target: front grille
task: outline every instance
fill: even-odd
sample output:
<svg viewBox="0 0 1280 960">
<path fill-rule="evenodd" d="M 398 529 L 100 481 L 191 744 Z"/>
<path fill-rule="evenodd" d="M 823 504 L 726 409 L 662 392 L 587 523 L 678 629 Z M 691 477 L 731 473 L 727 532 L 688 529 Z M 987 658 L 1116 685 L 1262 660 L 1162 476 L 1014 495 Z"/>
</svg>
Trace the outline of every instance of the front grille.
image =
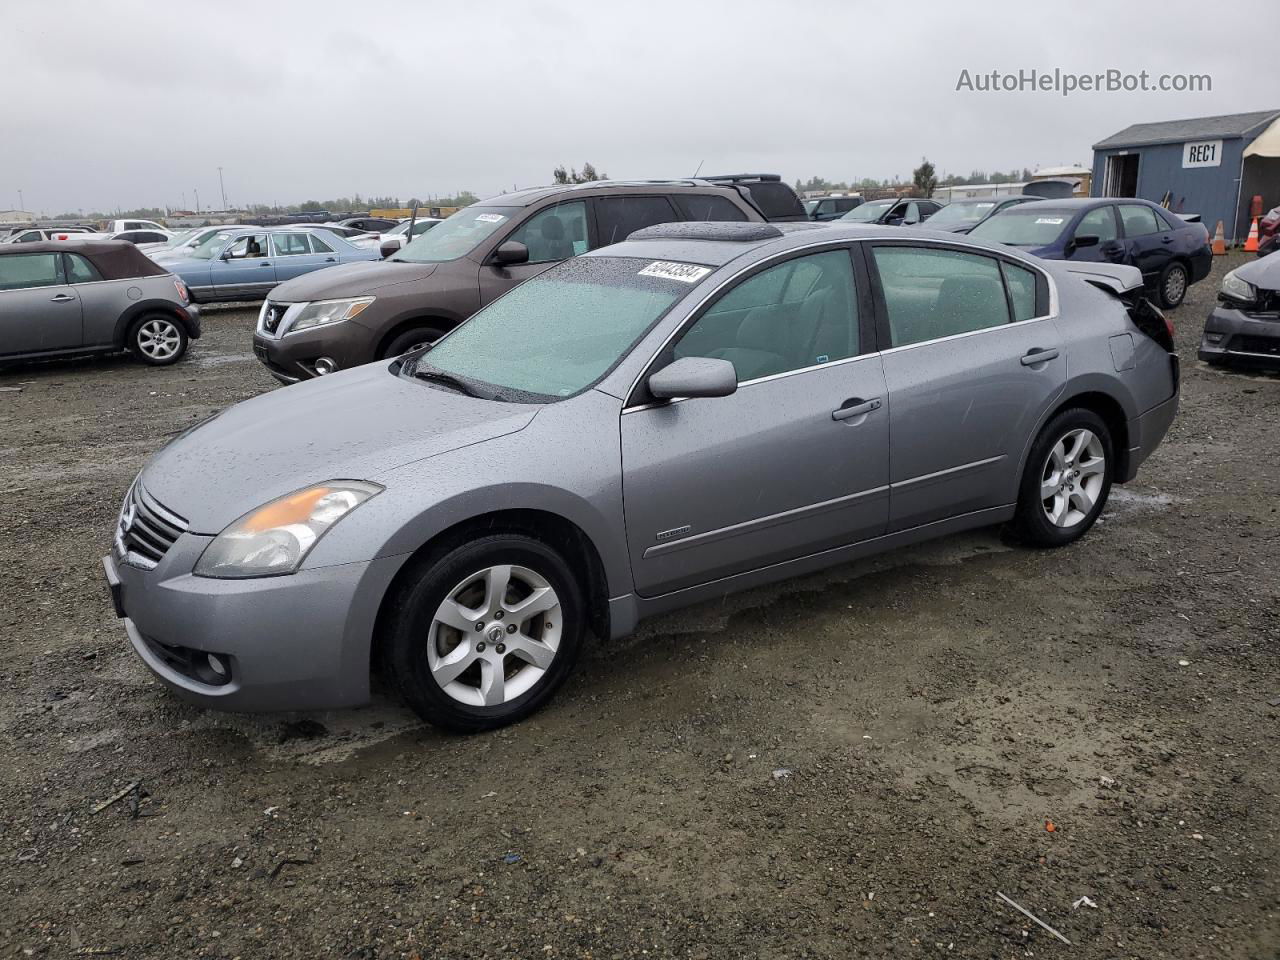
<svg viewBox="0 0 1280 960">
<path fill-rule="evenodd" d="M 117 526 L 116 543 L 125 561 L 145 569 L 152 569 L 157 565 L 180 535 L 188 529 L 188 522 L 159 503 L 144 490 L 139 482 L 135 482 L 125 499 Z"/>
<path fill-rule="evenodd" d="M 1274 338 L 1243 335 L 1239 335 L 1232 338 L 1228 349 L 1233 351 L 1256 354 L 1261 354 L 1280 358 L 1280 338 Z"/>
<path fill-rule="evenodd" d="M 277 304 L 268 302 L 263 317 L 263 327 L 265 332 L 275 334 L 278 330 L 287 310 L 287 305 Z"/>
</svg>

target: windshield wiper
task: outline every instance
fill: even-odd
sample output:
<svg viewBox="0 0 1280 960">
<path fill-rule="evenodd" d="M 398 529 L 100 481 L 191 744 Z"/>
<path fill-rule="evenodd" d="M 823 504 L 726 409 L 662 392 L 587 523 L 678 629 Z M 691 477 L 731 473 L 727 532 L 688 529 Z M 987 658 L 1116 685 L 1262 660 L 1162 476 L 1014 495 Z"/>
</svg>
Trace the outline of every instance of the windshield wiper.
<svg viewBox="0 0 1280 960">
<path fill-rule="evenodd" d="M 464 381 L 452 375 L 434 370 L 417 368 L 412 375 L 419 379 L 440 384 L 451 387 L 468 396 L 483 399 L 482 395 Z"/>
</svg>

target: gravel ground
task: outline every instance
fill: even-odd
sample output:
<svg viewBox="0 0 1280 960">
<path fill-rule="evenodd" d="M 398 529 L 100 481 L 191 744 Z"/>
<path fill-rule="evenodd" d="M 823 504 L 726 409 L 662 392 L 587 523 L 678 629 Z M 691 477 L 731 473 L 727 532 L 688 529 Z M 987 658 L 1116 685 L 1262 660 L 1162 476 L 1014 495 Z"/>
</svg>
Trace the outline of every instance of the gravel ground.
<svg viewBox="0 0 1280 960">
<path fill-rule="evenodd" d="M 1185 372 L 1182 412 L 1166 442 L 1083 542 L 1055 553 L 1012 548 L 993 530 L 955 537 L 654 621 L 626 643 L 595 645 L 551 708 L 514 729 L 466 739 L 435 733 L 390 699 L 353 712 L 262 717 L 214 714 L 182 705 L 147 675 L 112 614 L 99 567 L 123 491 L 147 457 L 177 431 L 225 405 L 276 387 L 250 355 L 251 310 L 212 311 L 188 361 L 156 371 L 122 358 L 23 367 L 0 374 L 0 625 L 0 956 L 171 958 L 753 958 L 891 956 L 1276 959 L 1280 950 L 1280 783 L 1273 746 L 1280 732 L 1279 376 L 1212 370 L 1195 361 L 1195 343 L 1228 258 L 1174 314 Z M 1071 940 L 1069 948 L 996 897 L 1001 891 Z M 137 792 L 97 810 L 133 782 Z"/>
</svg>

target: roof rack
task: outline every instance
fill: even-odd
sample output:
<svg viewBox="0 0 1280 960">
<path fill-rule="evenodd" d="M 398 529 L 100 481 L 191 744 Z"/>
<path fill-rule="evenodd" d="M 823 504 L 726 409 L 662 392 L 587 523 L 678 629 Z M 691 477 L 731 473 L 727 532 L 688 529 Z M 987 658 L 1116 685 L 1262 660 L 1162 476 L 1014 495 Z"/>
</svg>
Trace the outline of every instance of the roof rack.
<svg viewBox="0 0 1280 960">
<path fill-rule="evenodd" d="M 737 182 L 751 180 L 770 182 L 781 182 L 781 176 L 777 174 L 761 173 L 740 173 L 727 175 L 704 175 L 699 179 L 715 182 Z"/>
</svg>

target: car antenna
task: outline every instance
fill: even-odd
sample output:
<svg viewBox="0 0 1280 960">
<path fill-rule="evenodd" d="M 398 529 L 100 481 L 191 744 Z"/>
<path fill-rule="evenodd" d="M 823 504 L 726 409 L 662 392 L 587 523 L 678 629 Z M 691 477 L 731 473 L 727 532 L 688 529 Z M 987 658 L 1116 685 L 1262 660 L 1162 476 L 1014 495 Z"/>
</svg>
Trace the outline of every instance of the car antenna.
<svg viewBox="0 0 1280 960">
<path fill-rule="evenodd" d="M 698 165 L 691 179 L 696 179 L 700 171 L 702 166 L 705 162 L 705 157 Z"/>
</svg>

